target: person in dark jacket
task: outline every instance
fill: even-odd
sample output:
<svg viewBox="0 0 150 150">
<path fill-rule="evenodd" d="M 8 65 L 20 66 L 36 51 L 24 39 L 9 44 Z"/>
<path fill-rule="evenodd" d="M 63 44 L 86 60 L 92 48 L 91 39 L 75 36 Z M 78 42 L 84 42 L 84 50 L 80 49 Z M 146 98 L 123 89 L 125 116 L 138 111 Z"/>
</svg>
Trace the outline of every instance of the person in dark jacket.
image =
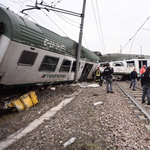
<svg viewBox="0 0 150 150">
<path fill-rule="evenodd" d="M 145 95 L 147 94 L 147 105 L 150 105 L 150 66 L 148 66 L 146 72 L 141 75 L 141 86 L 143 86 L 142 102 L 142 103 L 146 102 L 145 99 Z"/>
<path fill-rule="evenodd" d="M 134 69 L 131 73 L 130 78 L 131 76 L 131 81 L 129 89 L 130 88 L 131 88 L 133 84 L 133 89 L 135 92 L 135 87 L 137 80 L 137 75 L 136 68 L 134 68 Z"/>
<path fill-rule="evenodd" d="M 114 70 L 115 69 L 111 68 L 109 63 L 106 64 L 107 67 L 104 69 L 103 73 L 104 79 L 105 77 L 107 86 L 106 87 L 107 93 L 114 93 L 112 87 L 112 77 Z M 110 86 L 110 91 L 109 88 L 109 84 Z"/>
</svg>

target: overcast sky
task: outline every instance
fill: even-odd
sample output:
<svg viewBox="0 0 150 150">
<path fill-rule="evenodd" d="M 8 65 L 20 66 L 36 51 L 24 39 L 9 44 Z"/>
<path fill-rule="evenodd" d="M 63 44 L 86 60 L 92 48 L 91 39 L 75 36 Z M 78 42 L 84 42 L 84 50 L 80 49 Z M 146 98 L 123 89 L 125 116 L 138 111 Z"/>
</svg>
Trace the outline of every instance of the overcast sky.
<svg viewBox="0 0 150 150">
<path fill-rule="evenodd" d="M 103 54 L 114 53 L 120 53 L 122 48 L 122 53 L 129 54 L 129 53 L 134 54 L 139 54 L 150 55 L 150 18 L 149 20 L 150 14 L 150 0 L 86 0 L 85 18 L 84 21 L 83 34 L 82 45 L 92 51 L 98 51 Z M 79 17 L 68 15 L 62 13 L 58 13 L 51 11 L 49 12 L 45 10 L 32 10 L 30 11 L 24 11 L 30 16 L 26 16 L 28 19 L 36 21 L 39 24 L 57 33 L 62 36 L 67 36 L 72 39 L 78 42 L 80 29 L 79 27 L 81 22 L 81 18 Z M 45 4 L 56 5 L 55 7 L 75 12 L 81 14 L 83 4 L 83 0 L 44 0 Z M 0 0 L 0 4 L 5 6 L 22 16 L 25 16 L 18 12 L 20 12 L 23 9 L 30 8 L 26 5 L 30 5 L 34 6 L 36 0 Z M 42 0 L 38 0 L 39 4 Z M 53 2 L 53 4 L 50 3 Z"/>
</svg>

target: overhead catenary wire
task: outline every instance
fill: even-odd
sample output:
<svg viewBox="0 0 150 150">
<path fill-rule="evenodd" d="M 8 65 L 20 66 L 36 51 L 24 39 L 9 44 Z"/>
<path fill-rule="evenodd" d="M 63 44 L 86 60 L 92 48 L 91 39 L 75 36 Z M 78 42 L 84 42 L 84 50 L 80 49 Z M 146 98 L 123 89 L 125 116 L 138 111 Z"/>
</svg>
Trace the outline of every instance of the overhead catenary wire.
<svg viewBox="0 0 150 150">
<path fill-rule="evenodd" d="M 68 35 L 55 23 L 43 10 L 42 12 L 55 24 L 64 34 L 65 35 L 68 37 Z"/>
<path fill-rule="evenodd" d="M 106 55 L 106 52 L 104 40 L 102 28 L 100 16 L 98 5 L 97 0 L 96 1 L 97 10 L 98 14 L 98 17 L 100 28 L 102 40 L 104 52 Z"/>
<path fill-rule="evenodd" d="M 129 40 L 122 49 L 122 50 L 128 45 L 130 41 L 134 38 L 134 40 L 133 41 L 135 40 L 135 37 L 137 34 L 142 28 L 148 20 L 149 20 L 150 16 L 149 16 L 140 27 L 135 33 Z M 133 43 L 133 42 L 132 43 L 130 48 L 130 52 L 131 54 L 131 50 Z"/>
<path fill-rule="evenodd" d="M 41 21 L 44 25 L 45 26 L 50 26 L 47 28 L 51 27 L 52 28 L 51 24 L 46 21 L 47 20 L 51 20 L 51 23 L 52 21 L 54 25 L 60 30 L 59 32 L 61 31 L 67 38 L 68 36 L 63 30 L 55 21 L 56 20 L 51 19 L 51 18 L 48 13 L 49 12 L 45 12 L 43 9 L 42 11 L 47 18 L 49 18 L 44 20 L 40 15 L 39 15 L 33 11 L 29 11 L 28 9 L 27 13 L 29 15 L 25 15 L 24 18 L 30 17 L 32 21 L 33 20 L 36 24 L 40 24 Z M 29 4 L 28 1 L 29 3 L 30 1 L 30 5 L 35 4 L 35 0 L 23 0 L 25 1 L 17 0 L 10 0 L 17 4 L 19 6 L 19 10 L 23 9 L 25 9 L 23 8 L 27 5 L 25 4 Z M 72 19 L 72 21 L 70 20 L 70 22 L 68 21 L 66 21 L 70 19 L 67 19 L 68 18 L 64 16 L 60 13 L 54 13 L 56 14 L 62 19 L 71 25 L 75 26 L 76 27 L 80 27 L 76 25 L 69 23 L 72 22 L 74 22 Z M 54 7 L 63 0 L 52 0 L 54 1 L 49 4 L 53 7 Z M 86 44 L 87 48 L 88 47 L 87 43 L 85 38 L 86 38 L 84 35 L 84 40 Z M 38 0 L 38 2 L 43 2 L 41 3 L 46 4 L 45 2 L 41 0 L 42 1 Z M 21 11 L 18 11 L 18 12 L 19 13 Z M 79 22 L 78 24 L 80 24 Z"/>
<path fill-rule="evenodd" d="M 93 11 L 96 24 L 97 30 L 98 30 L 98 34 L 100 42 L 102 49 L 103 52 L 105 52 L 103 45 L 102 38 L 101 38 L 99 29 L 97 20 L 95 11 L 93 1 L 91 0 L 92 6 Z"/>
<path fill-rule="evenodd" d="M 79 26 L 75 25 L 68 21 L 69 20 L 71 21 L 73 21 L 61 14 L 61 16 L 59 13 L 55 12 L 55 14 L 57 14 L 60 18 L 66 22 L 71 25 L 79 28 Z M 79 23 L 78 22 L 78 24 L 79 24 Z M 67 19 L 68 19 L 68 20 L 67 20 Z"/>
<path fill-rule="evenodd" d="M 51 23 L 52 21 L 53 23 L 64 35 L 68 37 L 68 35 L 62 30 L 63 29 L 58 26 L 60 25 L 58 25 L 53 21 L 55 20 L 52 20 L 42 9 L 42 11 L 46 16 L 50 21 L 51 19 Z M 19 10 L 23 9 L 23 6 L 25 6 L 24 2 L 30 1 L 31 2 L 34 4 L 36 3 L 32 0 L 27 0 L 23 2 L 22 2 L 19 0 L 18 1 L 12 0 L 13 2 L 17 3 L 20 7 L 20 9 Z M 31 12 L 28 12 L 28 17 L 30 17 L 35 23 L 39 24 L 38 21 L 34 21 L 36 20 L 32 17 L 31 16 L 30 14 Z M 32 14 L 34 14 L 34 16 L 38 16 L 35 18 L 39 20 L 38 18 L 40 17 L 35 13 L 32 12 Z M 57 5 L 61 0 L 58 1 L 58 0 L 57 1 Z M 21 11 L 17 11 L 19 12 Z M 41 22 L 43 22 L 42 20 Z M 52 3 L 53 3 L 53 2 L 52 1 Z M 56 7 L 56 4 L 55 5 Z M 48 24 L 49 24 L 49 23 L 48 22 Z M 56 30 L 56 29 L 55 28 L 55 30 Z M 56 1 L 56 0 L 55 0 L 55 1 Z"/>
<path fill-rule="evenodd" d="M 140 28 L 143 30 L 150 30 L 150 29 Z"/>
<path fill-rule="evenodd" d="M 48 20 L 49 19 L 54 23 L 52 24 L 56 24 L 55 25 L 64 35 L 68 37 L 68 35 L 62 30 L 63 29 L 59 27 L 47 14 L 42 10 L 42 11 L 46 16 L 47 18 L 48 16 Z M 60 2 L 62 0 L 58 1 Z M 45 1 L 44 3 L 46 4 Z M 57 0 L 55 0 L 55 1 L 56 1 Z M 53 2 L 52 1 L 52 3 L 53 3 Z M 55 4 L 55 6 L 56 6 L 56 5 Z"/>
<path fill-rule="evenodd" d="M 48 5 L 51 5 L 53 7 L 54 7 L 63 0 L 55 0 Z"/>
</svg>

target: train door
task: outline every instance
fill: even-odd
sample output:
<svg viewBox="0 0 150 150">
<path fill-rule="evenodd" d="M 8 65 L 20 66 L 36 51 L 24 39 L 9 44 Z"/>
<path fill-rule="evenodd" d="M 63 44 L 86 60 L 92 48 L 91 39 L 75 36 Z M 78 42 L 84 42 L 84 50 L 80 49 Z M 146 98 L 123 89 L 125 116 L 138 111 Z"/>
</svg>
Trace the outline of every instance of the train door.
<svg viewBox="0 0 150 150">
<path fill-rule="evenodd" d="M 144 66 L 142 65 L 146 65 L 147 68 L 147 60 L 139 60 L 139 71 L 140 73 L 140 69 Z"/>
<path fill-rule="evenodd" d="M 86 63 L 83 70 L 80 78 L 79 81 L 86 81 L 90 71 L 91 71 L 91 69 L 93 65 L 91 64 Z"/>
</svg>

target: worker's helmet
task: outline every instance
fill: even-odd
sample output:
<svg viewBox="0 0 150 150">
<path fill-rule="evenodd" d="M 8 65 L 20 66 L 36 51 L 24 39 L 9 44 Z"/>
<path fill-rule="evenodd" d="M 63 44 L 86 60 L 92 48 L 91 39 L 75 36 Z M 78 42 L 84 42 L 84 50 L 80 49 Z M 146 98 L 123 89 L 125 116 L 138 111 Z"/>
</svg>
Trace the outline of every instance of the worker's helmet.
<svg viewBox="0 0 150 150">
<path fill-rule="evenodd" d="M 100 67 L 97 68 L 100 69 Z"/>
</svg>

